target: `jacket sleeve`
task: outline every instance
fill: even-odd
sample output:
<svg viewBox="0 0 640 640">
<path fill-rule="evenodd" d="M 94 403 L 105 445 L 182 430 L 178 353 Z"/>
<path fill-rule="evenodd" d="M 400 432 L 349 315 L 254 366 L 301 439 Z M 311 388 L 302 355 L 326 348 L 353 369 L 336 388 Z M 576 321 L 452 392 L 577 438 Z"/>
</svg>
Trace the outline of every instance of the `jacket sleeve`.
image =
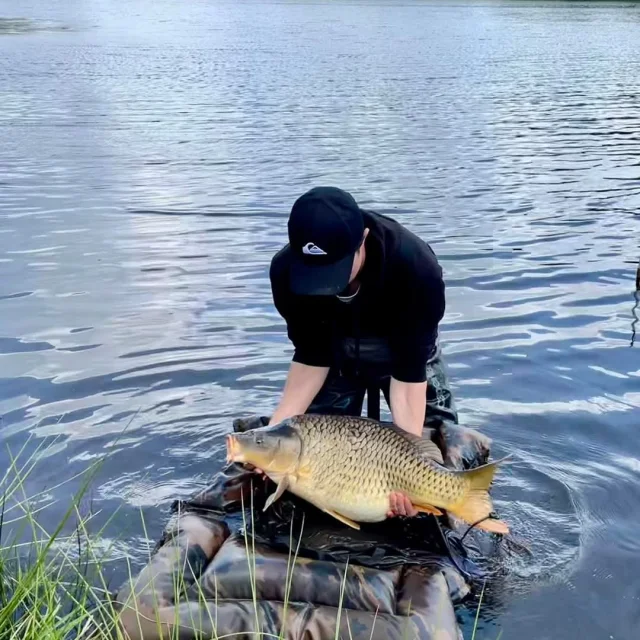
<svg viewBox="0 0 640 640">
<path fill-rule="evenodd" d="M 436 268 L 431 269 L 424 273 L 417 273 L 413 270 L 399 274 L 399 282 L 403 283 L 395 297 L 396 302 L 392 324 L 390 342 L 392 357 L 392 368 L 391 375 L 397 380 L 403 382 L 426 382 L 426 365 L 437 349 L 438 326 L 445 312 L 445 287 L 440 268 L 436 264 Z"/>
<path fill-rule="evenodd" d="M 288 337 L 294 347 L 293 361 L 311 366 L 328 367 L 332 365 L 332 325 L 321 308 L 319 301 L 308 300 L 301 296 L 296 296 L 291 293 L 288 286 L 288 275 L 272 263 L 270 274 L 273 301 L 277 310 L 286 323 Z"/>
</svg>

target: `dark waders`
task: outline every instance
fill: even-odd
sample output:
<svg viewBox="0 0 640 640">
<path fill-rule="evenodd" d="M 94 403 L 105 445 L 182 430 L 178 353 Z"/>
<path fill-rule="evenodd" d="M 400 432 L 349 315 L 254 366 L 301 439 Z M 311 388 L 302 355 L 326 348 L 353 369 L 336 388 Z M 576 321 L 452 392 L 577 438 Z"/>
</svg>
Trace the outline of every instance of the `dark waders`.
<svg viewBox="0 0 640 640">
<path fill-rule="evenodd" d="M 377 339 L 364 339 L 357 340 L 347 339 L 342 342 L 339 355 L 340 365 L 332 367 L 325 383 L 308 409 L 306 413 L 360 416 L 363 408 L 365 392 L 367 395 L 367 417 L 380 420 L 380 391 L 382 391 L 389 407 L 390 373 L 390 356 L 388 347 L 384 341 Z M 435 427 L 443 421 L 458 423 L 458 418 L 439 347 L 426 364 L 427 390 L 427 403 L 424 427 Z"/>
</svg>

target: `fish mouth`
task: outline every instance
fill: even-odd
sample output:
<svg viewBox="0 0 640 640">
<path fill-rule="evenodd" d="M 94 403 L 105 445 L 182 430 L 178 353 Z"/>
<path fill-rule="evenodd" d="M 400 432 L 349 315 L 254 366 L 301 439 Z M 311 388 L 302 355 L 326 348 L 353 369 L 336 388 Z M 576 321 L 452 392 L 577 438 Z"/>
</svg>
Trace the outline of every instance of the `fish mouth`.
<svg viewBox="0 0 640 640">
<path fill-rule="evenodd" d="M 237 439 L 232 435 L 230 434 L 226 436 L 226 462 L 229 463 L 236 461 L 236 458 L 238 454 Z"/>
</svg>

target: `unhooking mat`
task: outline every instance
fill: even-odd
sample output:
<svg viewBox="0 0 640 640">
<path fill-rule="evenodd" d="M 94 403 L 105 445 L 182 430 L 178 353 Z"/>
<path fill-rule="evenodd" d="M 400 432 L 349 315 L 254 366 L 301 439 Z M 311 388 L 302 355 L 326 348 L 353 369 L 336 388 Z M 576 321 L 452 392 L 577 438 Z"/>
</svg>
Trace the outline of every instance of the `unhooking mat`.
<svg viewBox="0 0 640 640">
<path fill-rule="evenodd" d="M 276 638 L 316 640 L 335 637 L 357 640 L 380 639 L 458 640 L 462 638 L 453 607 L 469 593 L 469 579 L 481 575 L 461 541 L 468 526 L 447 516 L 420 515 L 414 518 L 394 518 L 356 531 L 336 521 L 288 492 L 264 513 L 261 507 L 276 486 L 234 463 L 222 470 L 208 487 L 188 500 L 173 503 L 172 516 L 149 563 L 117 592 L 115 599 L 123 634 L 131 640 L 241 638 Z M 460 470 L 484 463 L 489 457 L 489 439 L 476 431 L 443 422 L 436 428 L 424 432 L 442 448 L 446 465 Z M 236 432 L 261 424 L 260 419 L 234 421 Z"/>
</svg>

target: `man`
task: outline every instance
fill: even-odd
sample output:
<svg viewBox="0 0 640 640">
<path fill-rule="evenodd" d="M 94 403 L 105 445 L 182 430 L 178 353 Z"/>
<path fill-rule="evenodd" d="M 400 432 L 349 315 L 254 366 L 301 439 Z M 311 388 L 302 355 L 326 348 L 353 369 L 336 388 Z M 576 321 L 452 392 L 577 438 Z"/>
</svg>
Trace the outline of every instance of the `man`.
<svg viewBox="0 0 640 640">
<path fill-rule="evenodd" d="M 288 335 L 295 349 L 282 396 L 268 424 L 274 424 L 294 415 L 309 413 L 360 415 L 366 388 L 375 382 L 382 389 L 395 425 L 421 437 L 424 425 L 434 414 L 457 421 L 443 370 L 439 365 L 438 326 L 445 309 L 445 286 L 437 259 L 429 245 L 394 220 L 371 211 L 362 210 L 350 194 L 334 187 L 317 187 L 304 194 L 294 202 L 288 223 L 289 243 L 272 258 L 270 277 L 274 304 L 286 322 Z M 392 494 L 390 514 L 413 515 L 417 513 L 405 496 Z M 429 377 L 436 384 L 431 389 Z"/>
</svg>

